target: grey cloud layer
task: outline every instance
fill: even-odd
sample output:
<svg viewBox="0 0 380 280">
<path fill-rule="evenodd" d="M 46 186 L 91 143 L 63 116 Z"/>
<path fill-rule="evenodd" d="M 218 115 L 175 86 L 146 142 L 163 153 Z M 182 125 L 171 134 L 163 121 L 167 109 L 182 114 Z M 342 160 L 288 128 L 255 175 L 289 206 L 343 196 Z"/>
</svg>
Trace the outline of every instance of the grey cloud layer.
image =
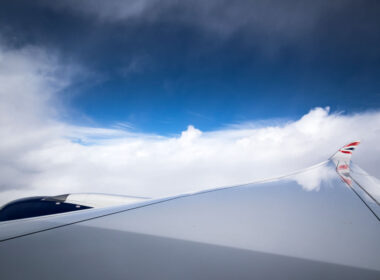
<svg viewBox="0 0 380 280">
<path fill-rule="evenodd" d="M 247 25 L 250 26 L 274 31 L 293 32 L 311 28 L 323 15 L 329 13 L 333 14 L 340 11 L 344 11 L 346 7 L 352 6 L 352 1 L 343 0 L 333 1 L 304 1 L 290 0 L 286 1 L 272 0 L 240 1 L 233 1 L 217 0 L 205 1 L 197 0 L 193 1 L 153 0 L 127 0 L 95 1 L 87 0 L 77 1 L 68 0 L 53 4 L 50 0 L 43 3 L 57 9 L 69 8 L 73 11 L 96 16 L 101 20 L 116 21 L 131 19 L 140 17 L 148 21 L 161 20 L 184 22 L 203 25 L 206 27 L 218 29 L 221 31 L 231 31 Z"/>
<path fill-rule="evenodd" d="M 319 1 L 279 0 L 234 1 L 218 0 L 203 1 L 199 0 L 191 1 L 161 0 L 113 0 L 107 1 L 95 0 L 83 0 L 77 1 L 73 0 L 55 1 L 40 0 L 33 5 L 45 9 L 50 9 L 59 13 L 71 13 L 88 19 L 94 19 L 101 23 L 116 23 L 119 27 L 123 25 L 130 26 L 141 24 L 150 26 L 168 24 L 177 28 L 182 27 L 186 33 L 186 28 L 197 27 L 201 29 L 210 31 L 210 34 L 229 35 L 235 33 L 239 36 L 247 36 L 246 40 L 261 41 L 268 44 L 282 44 L 298 42 L 313 39 L 312 35 L 320 37 L 322 33 L 333 33 L 340 36 L 340 40 L 348 40 L 347 36 L 360 36 L 373 34 L 379 25 L 376 15 L 380 8 L 378 1 L 370 0 L 361 1 L 345 0 L 330 1 L 326 0 Z M 19 0 L 21 7 L 23 2 Z"/>
<path fill-rule="evenodd" d="M 228 34 L 241 29 L 252 32 L 263 31 L 270 37 L 278 36 L 292 38 L 310 32 L 314 32 L 318 25 L 330 23 L 332 28 L 341 21 L 345 23 L 353 22 L 360 28 L 361 23 L 357 20 L 362 20 L 363 27 L 372 29 L 377 22 L 373 21 L 374 12 L 380 7 L 376 1 L 368 0 L 360 2 L 348 0 L 327 1 L 329 0 L 316 1 L 308 0 L 304 1 L 296 0 L 276 0 L 236 1 L 216 0 L 204 1 L 200 0 L 190 1 L 160 0 L 131 0 L 125 1 L 121 0 L 101 1 L 84 0 L 80 1 L 67 0 L 58 2 L 45 1 L 41 3 L 56 9 L 68 9 L 74 12 L 95 16 L 102 21 L 116 22 L 140 19 L 148 23 L 157 22 L 170 22 L 180 24 L 197 25 L 210 30 Z M 344 34 L 346 30 L 342 29 L 340 34 Z"/>
<path fill-rule="evenodd" d="M 185 76 L 189 69 L 205 69 L 212 73 L 228 71 L 237 65 L 242 65 L 250 76 L 257 76 L 257 68 L 272 73 L 278 71 L 280 78 L 288 73 L 287 68 L 296 76 L 309 71 L 308 80 L 318 79 L 318 75 L 328 80 L 331 75 L 338 75 L 337 79 L 351 79 L 353 74 L 358 81 L 366 79 L 374 80 L 376 63 L 380 59 L 377 46 L 380 41 L 378 16 L 380 5 L 378 1 L 371 0 L 359 1 L 347 0 L 327 1 L 266 0 L 246 1 L 220 1 L 130 0 L 92 1 L 88 0 L 38 1 L 13 0 L 4 2 L 0 11 L 0 33 L 7 37 L 7 44 L 14 48 L 33 44 L 60 51 L 67 60 L 79 61 L 95 71 L 102 72 L 112 76 L 118 73 L 123 77 L 131 73 L 153 73 L 157 76 L 164 72 L 175 77 L 177 72 Z"/>
</svg>

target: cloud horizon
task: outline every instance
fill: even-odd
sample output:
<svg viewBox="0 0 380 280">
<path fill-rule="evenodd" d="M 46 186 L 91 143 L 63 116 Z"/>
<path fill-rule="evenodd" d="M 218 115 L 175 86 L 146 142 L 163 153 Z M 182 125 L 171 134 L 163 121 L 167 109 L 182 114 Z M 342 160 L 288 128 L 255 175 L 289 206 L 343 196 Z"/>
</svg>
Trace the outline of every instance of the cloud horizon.
<svg viewBox="0 0 380 280">
<path fill-rule="evenodd" d="M 115 128 L 85 126 L 66 122 L 62 116 L 67 108 L 63 108 L 59 100 L 61 91 L 70 85 L 78 67 L 62 67 L 57 58 L 40 48 L 24 48 L 17 50 L 5 50 L 0 47 L 0 165 L 0 204 L 22 197 L 36 195 L 53 195 L 76 192 L 95 192 L 157 197 L 216 187 L 246 183 L 261 179 L 285 174 L 324 161 L 343 145 L 353 140 L 362 140 L 362 144 L 354 156 L 354 160 L 375 177 L 380 177 L 379 164 L 380 111 L 371 111 L 347 115 L 330 112 L 329 108 L 314 107 L 299 119 L 279 123 L 245 123 L 213 131 L 202 131 L 189 124 L 188 128 L 177 135 L 167 136 L 156 134 L 132 132 L 127 126 Z"/>
</svg>

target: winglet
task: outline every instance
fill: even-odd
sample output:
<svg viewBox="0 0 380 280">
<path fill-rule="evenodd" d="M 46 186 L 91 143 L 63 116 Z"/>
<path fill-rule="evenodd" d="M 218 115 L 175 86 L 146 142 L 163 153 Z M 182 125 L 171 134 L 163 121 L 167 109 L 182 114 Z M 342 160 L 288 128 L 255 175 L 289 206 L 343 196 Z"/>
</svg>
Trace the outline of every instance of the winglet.
<svg viewBox="0 0 380 280">
<path fill-rule="evenodd" d="M 335 163 L 344 161 L 345 162 L 348 164 L 349 164 L 351 159 L 352 153 L 355 149 L 360 143 L 360 141 L 354 141 L 344 146 L 335 153 L 331 158 Z"/>
<path fill-rule="evenodd" d="M 355 149 L 360 143 L 360 141 L 354 141 L 344 146 L 340 149 L 330 158 L 335 163 L 336 167 L 338 173 L 341 177 L 344 182 L 351 186 L 352 182 L 351 178 L 349 176 L 350 168 L 350 164 L 352 153 Z"/>
</svg>

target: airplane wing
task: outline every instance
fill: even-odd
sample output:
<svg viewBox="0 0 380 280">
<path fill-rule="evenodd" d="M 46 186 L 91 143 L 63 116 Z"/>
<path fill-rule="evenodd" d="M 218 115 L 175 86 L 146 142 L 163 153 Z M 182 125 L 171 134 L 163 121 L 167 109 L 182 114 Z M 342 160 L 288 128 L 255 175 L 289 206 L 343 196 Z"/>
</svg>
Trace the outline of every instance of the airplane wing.
<svg viewBox="0 0 380 280">
<path fill-rule="evenodd" d="M 159 199 L 149 199 L 115 206 L 92 208 L 64 213 L 3 222 L 0 223 L 0 279 L 285 279 L 380 279 L 380 226 L 377 181 L 351 163 L 351 154 L 342 151 L 353 151 L 346 145 L 328 161 L 288 176 L 242 185 Z"/>
</svg>

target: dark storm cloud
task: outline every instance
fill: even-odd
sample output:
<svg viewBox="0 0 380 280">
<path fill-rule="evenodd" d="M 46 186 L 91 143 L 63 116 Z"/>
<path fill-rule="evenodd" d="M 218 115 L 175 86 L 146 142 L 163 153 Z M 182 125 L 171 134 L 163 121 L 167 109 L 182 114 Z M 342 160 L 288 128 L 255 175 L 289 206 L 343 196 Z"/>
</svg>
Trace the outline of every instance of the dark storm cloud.
<svg viewBox="0 0 380 280">
<path fill-rule="evenodd" d="M 245 1 L 219 1 L 131 0 L 127 1 L 117 0 L 106 1 L 94 0 L 76 1 L 72 0 L 60 1 L 16 1 L 2 1 L 1 18 L 1 29 L 14 44 L 33 43 L 50 45 L 83 57 L 103 56 L 102 51 L 110 51 L 122 58 L 129 54 L 143 52 L 154 56 L 167 50 L 171 53 L 175 52 L 199 52 L 223 48 L 232 44 L 248 48 L 254 52 L 256 47 L 270 55 L 288 47 L 305 52 L 317 52 L 321 49 L 328 52 L 329 47 L 349 49 L 351 54 L 370 55 L 378 55 L 378 48 L 374 43 L 379 42 L 379 21 L 377 16 L 380 11 L 378 1 L 353 1 L 347 0 L 327 1 L 267 0 Z M 171 46 L 177 48 L 172 51 Z"/>
</svg>

